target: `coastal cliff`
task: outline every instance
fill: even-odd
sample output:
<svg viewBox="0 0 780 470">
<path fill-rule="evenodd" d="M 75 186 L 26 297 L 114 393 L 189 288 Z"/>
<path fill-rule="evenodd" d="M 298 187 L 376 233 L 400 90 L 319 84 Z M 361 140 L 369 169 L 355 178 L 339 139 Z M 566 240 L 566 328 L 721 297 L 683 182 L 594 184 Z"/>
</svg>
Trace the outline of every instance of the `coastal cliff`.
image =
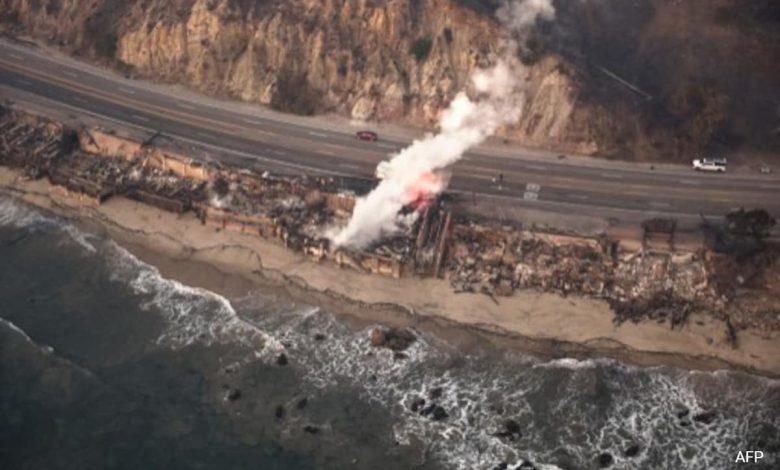
<svg viewBox="0 0 780 470">
<path fill-rule="evenodd" d="M 98 0 L 87 5 L 76 0 L 56 1 L 2 0 L 0 22 L 6 33 L 31 36 L 134 75 L 183 84 L 204 93 L 260 103 L 285 111 L 307 114 L 335 112 L 363 120 L 397 121 L 431 128 L 454 95 L 466 87 L 473 70 L 494 63 L 500 52 L 502 32 L 494 16 L 496 2 L 451 0 L 412 1 L 325 0 L 261 1 L 237 0 L 187 0 L 132 2 Z M 517 124 L 498 132 L 501 136 L 528 146 L 558 151 L 638 159 L 688 160 L 691 154 L 718 145 L 730 151 L 740 149 L 770 153 L 780 147 L 776 84 L 780 76 L 777 62 L 770 59 L 780 53 L 780 40 L 776 34 L 780 11 L 772 2 L 752 1 L 748 7 L 733 0 L 675 2 L 648 0 L 637 2 L 556 2 L 556 21 L 541 25 L 523 41 L 522 60 L 527 64 L 525 113 Z"/>
</svg>

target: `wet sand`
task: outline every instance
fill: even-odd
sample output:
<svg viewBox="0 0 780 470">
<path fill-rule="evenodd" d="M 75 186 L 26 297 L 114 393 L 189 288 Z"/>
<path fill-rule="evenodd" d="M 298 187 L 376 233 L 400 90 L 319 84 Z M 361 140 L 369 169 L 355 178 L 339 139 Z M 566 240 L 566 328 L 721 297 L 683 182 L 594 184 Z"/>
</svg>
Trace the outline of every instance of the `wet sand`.
<svg viewBox="0 0 780 470">
<path fill-rule="evenodd" d="M 614 325 L 612 312 L 604 301 L 525 290 L 507 298 L 498 298 L 497 303 L 482 294 L 454 294 L 447 281 L 438 279 L 395 279 L 363 274 L 328 263 L 318 264 L 271 241 L 252 236 L 218 230 L 204 225 L 192 214 L 177 215 L 116 196 L 101 206 L 83 205 L 74 197 L 63 196 L 46 181 L 24 182 L 11 170 L 0 167 L 0 191 L 106 233 L 141 259 L 158 267 L 163 275 L 193 286 L 203 287 L 230 297 L 239 296 L 257 287 L 283 289 L 298 301 L 320 306 L 336 314 L 348 315 L 364 321 L 435 329 L 447 339 L 464 345 L 484 341 L 545 357 L 609 357 L 637 365 L 668 365 L 693 369 L 738 369 L 766 376 L 780 377 L 780 334 L 749 330 L 740 332 L 738 348 L 734 349 L 727 344 L 724 325 L 704 315 L 692 315 L 688 327 L 674 332 L 665 324 L 650 323 Z"/>
</svg>

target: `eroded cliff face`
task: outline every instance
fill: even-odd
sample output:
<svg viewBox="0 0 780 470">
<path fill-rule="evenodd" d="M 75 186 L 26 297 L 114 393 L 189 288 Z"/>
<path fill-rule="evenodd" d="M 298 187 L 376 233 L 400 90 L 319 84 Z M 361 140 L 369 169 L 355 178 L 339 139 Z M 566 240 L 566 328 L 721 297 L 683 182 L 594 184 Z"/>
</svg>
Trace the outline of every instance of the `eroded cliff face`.
<svg viewBox="0 0 780 470">
<path fill-rule="evenodd" d="M 358 119 L 401 120 L 417 125 L 434 126 L 439 114 L 457 92 L 466 87 L 473 70 L 496 61 L 502 33 L 489 8 L 468 8 L 481 2 L 454 0 L 99 0 L 0 0 L 0 22 L 11 32 L 41 38 L 81 54 L 159 80 L 182 83 L 198 91 L 250 101 L 297 113 L 338 112 Z M 528 86 L 526 108 L 520 123 L 499 133 L 526 145 L 554 150 L 635 158 L 686 158 L 719 137 L 776 146 L 776 96 L 772 98 L 772 80 L 779 77 L 777 65 L 763 60 L 774 51 L 780 53 L 776 38 L 747 33 L 724 12 L 738 7 L 738 0 L 693 1 L 644 0 L 631 3 L 604 0 L 585 2 L 556 2 L 558 20 L 531 37 L 526 80 Z M 747 70 L 742 74 L 717 61 L 739 59 L 740 51 L 749 51 Z M 646 91 L 648 100 L 605 73 L 605 69 Z M 738 94 L 753 71 L 749 82 L 759 91 Z M 714 59 L 693 61 L 696 51 Z M 766 123 L 757 130 L 755 120 Z"/>
</svg>

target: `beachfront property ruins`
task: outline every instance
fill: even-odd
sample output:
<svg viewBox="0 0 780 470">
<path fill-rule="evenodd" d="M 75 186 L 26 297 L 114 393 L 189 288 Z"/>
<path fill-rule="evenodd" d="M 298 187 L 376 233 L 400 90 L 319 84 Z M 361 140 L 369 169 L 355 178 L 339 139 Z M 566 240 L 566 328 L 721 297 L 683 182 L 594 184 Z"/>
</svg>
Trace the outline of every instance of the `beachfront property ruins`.
<svg viewBox="0 0 780 470">
<path fill-rule="evenodd" d="M 774 330 L 780 328 L 776 307 L 780 283 L 777 246 L 767 242 L 735 263 L 735 253 L 718 249 L 708 231 L 680 231 L 672 219 L 650 219 L 640 226 L 615 226 L 596 236 L 547 230 L 490 220 L 477 221 L 459 209 L 458 200 L 445 194 L 408 211 L 407 223 L 396 234 L 361 250 L 333 246 L 329 234 L 345 225 L 359 196 L 346 181 L 331 177 L 271 174 L 196 160 L 180 148 L 147 141 L 137 141 L 100 129 L 70 130 L 59 124 L 3 108 L 0 120 L 0 165 L 15 168 L 28 179 L 47 178 L 57 193 L 85 205 L 102 204 L 113 197 L 125 197 L 172 213 L 195 213 L 202 223 L 214 228 L 272 240 L 319 263 L 329 263 L 368 274 L 393 277 L 430 276 L 448 279 L 455 295 L 465 292 L 485 294 L 496 302 L 520 289 L 535 289 L 604 299 L 612 305 L 617 321 L 648 319 L 669 322 L 673 328 L 685 324 L 689 312 L 702 309 L 725 320 L 730 330 L 752 327 Z"/>
</svg>

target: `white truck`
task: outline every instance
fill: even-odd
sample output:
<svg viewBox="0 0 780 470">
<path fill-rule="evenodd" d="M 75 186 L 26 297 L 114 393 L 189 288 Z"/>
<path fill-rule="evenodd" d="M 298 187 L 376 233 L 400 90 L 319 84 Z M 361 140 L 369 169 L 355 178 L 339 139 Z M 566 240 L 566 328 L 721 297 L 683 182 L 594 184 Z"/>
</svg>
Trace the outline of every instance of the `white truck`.
<svg viewBox="0 0 780 470">
<path fill-rule="evenodd" d="M 717 157 L 715 158 L 698 158 L 693 160 L 692 165 L 693 169 L 699 171 L 711 171 L 725 173 L 726 167 L 727 162 L 725 158 Z"/>
</svg>

